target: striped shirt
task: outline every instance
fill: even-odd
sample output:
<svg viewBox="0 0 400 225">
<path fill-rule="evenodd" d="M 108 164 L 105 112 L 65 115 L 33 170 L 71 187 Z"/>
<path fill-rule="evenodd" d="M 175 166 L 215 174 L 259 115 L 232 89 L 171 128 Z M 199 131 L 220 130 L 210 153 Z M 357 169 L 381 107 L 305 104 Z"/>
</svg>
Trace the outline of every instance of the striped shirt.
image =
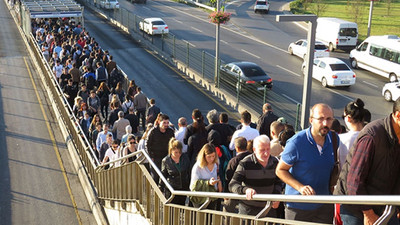
<svg viewBox="0 0 400 225">
<path fill-rule="evenodd" d="M 238 166 L 229 185 L 229 190 L 234 193 L 241 194 L 245 194 L 247 189 L 251 188 L 255 190 L 257 194 L 281 194 L 282 189 L 283 185 L 280 179 L 276 176 L 275 171 L 278 161 L 277 157 L 270 156 L 267 164 L 264 168 L 258 161 L 254 153 L 253 153 L 240 161 Z M 251 200 L 249 201 L 244 201 L 243 203 L 250 206 L 259 207 L 264 207 L 267 202 L 259 201 L 255 201 Z"/>
</svg>

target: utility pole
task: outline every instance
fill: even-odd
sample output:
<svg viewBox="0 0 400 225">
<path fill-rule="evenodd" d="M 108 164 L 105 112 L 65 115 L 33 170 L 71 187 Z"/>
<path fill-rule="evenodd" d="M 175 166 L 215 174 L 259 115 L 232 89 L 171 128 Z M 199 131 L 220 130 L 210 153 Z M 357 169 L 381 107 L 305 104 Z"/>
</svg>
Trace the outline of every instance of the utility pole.
<svg viewBox="0 0 400 225">
<path fill-rule="evenodd" d="M 307 52 L 305 73 L 303 87 L 303 92 L 301 110 L 301 125 L 302 129 L 308 128 L 308 123 L 310 115 L 310 101 L 311 97 L 312 75 L 314 57 L 315 41 L 315 37 L 317 22 L 317 15 L 276 15 L 276 21 L 279 22 L 305 21 L 308 21 L 308 32 L 307 41 L 308 43 L 307 48 Z"/>
<path fill-rule="evenodd" d="M 371 36 L 370 35 L 371 27 L 372 23 L 372 19 L 373 9 L 374 0 L 370 0 L 370 8 L 369 13 L 368 26 L 367 37 Z"/>
<path fill-rule="evenodd" d="M 220 23 L 217 23 L 216 26 L 216 40 L 215 57 L 215 70 L 214 77 L 215 85 L 218 89 L 219 87 L 219 51 L 220 33 Z M 216 5 L 216 11 L 219 12 L 220 10 L 220 0 L 217 0 Z"/>
</svg>

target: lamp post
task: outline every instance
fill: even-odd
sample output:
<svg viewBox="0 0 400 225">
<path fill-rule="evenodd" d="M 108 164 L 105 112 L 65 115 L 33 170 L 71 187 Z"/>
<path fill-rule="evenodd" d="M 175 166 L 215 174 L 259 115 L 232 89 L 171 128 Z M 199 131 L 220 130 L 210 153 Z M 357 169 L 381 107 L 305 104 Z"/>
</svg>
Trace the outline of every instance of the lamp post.
<svg viewBox="0 0 400 225">
<path fill-rule="evenodd" d="M 279 22 L 305 21 L 309 21 L 308 28 L 307 42 L 308 42 L 307 48 L 307 52 L 305 72 L 303 87 L 303 91 L 301 111 L 301 126 L 303 130 L 308 126 L 308 122 L 310 114 L 310 104 L 312 80 L 312 75 L 314 55 L 315 41 L 315 36 L 317 21 L 316 23 L 317 17 L 316 15 L 276 15 L 276 21 Z"/>
<path fill-rule="evenodd" d="M 220 33 L 220 23 L 216 23 L 216 40 L 215 57 L 215 66 L 214 77 L 215 85 L 218 89 L 219 87 L 219 51 Z M 220 2 L 221 1 L 217 0 L 216 5 L 216 11 L 219 12 L 220 10 Z"/>
<path fill-rule="evenodd" d="M 371 36 L 370 35 L 372 20 L 373 8 L 374 0 L 370 0 L 370 6 L 369 13 L 368 26 L 367 37 Z"/>
</svg>

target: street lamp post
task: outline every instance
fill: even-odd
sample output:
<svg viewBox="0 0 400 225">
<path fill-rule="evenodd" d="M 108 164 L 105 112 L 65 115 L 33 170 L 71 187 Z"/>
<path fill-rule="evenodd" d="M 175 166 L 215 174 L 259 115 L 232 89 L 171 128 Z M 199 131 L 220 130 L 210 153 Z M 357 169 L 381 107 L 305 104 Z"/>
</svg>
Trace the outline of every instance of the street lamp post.
<svg viewBox="0 0 400 225">
<path fill-rule="evenodd" d="M 310 114 L 310 100 L 311 96 L 312 76 L 313 65 L 315 42 L 315 36 L 317 21 L 316 23 L 317 17 L 316 15 L 276 15 L 276 21 L 279 22 L 305 21 L 309 22 L 308 26 L 308 30 L 307 43 L 308 41 L 307 50 L 307 57 L 305 58 L 306 62 L 305 73 L 303 87 L 303 91 L 301 111 L 301 125 L 302 129 L 308 128 L 308 122 Z"/>
<path fill-rule="evenodd" d="M 219 87 L 219 51 L 220 33 L 220 23 L 216 23 L 216 41 L 215 58 L 215 70 L 214 77 L 215 85 L 218 89 Z M 220 2 L 221 1 L 217 0 L 216 5 L 216 11 L 219 12 L 220 10 Z"/>
<path fill-rule="evenodd" d="M 369 13 L 368 26 L 367 37 L 371 36 L 370 35 L 372 21 L 373 9 L 374 0 L 370 0 L 370 6 Z"/>
</svg>

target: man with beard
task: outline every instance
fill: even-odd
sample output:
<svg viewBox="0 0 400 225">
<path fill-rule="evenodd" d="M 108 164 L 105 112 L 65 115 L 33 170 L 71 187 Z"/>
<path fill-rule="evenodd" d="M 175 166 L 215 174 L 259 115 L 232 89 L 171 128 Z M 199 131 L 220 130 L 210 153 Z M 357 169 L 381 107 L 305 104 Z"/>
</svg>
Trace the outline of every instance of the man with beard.
<svg viewBox="0 0 400 225">
<path fill-rule="evenodd" d="M 312 107 L 310 119 L 311 127 L 301 131 L 291 138 L 287 142 L 276 170 L 276 174 L 286 185 L 285 195 L 330 195 L 330 176 L 334 166 L 334 159 L 332 135 L 338 135 L 330 131 L 333 120 L 333 110 L 326 104 L 319 103 Z M 333 219 L 333 204 L 298 203 L 288 202 L 285 211 L 285 218 L 292 220 L 313 222 L 322 223 L 332 223 Z"/>
</svg>

